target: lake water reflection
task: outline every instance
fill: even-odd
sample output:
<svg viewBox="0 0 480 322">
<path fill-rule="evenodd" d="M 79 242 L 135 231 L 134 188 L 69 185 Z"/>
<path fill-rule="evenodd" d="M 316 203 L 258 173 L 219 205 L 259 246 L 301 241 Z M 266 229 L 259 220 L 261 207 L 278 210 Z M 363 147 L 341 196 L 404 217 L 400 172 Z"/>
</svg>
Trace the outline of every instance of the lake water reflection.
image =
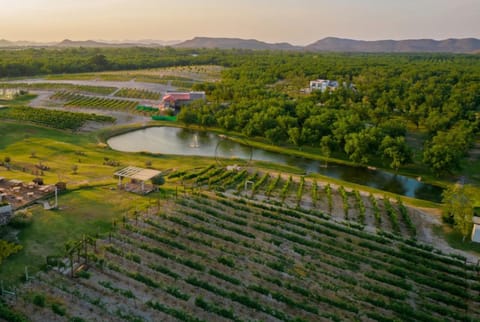
<svg viewBox="0 0 480 322">
<path fill-rule="evenodd" d="M 110 138 L 107 142 L 112 149 L 125 152 L 146 152 L 168 154 L 206 156 L 210 157 L 252 159 L 261 161 L 265 161 L 294 166 L 304 169 L 308 173 L 319 173 L 326 176 L 368 186 L 410 197 L 438 202 L 441 200 L 442 187 L 423 183 L 411 178 L 379 170 L 372 170 L 361 167 L 355 167 L 330 163 L 328 167 L 324 167 L 324 163 L 319 161 L 301 158 L 250 147 L 232 141 L 221 139 L 217 134 L 206 132 L 191 131 L 186 129 L 170 127 L 150 127 Z"/>
</svg>

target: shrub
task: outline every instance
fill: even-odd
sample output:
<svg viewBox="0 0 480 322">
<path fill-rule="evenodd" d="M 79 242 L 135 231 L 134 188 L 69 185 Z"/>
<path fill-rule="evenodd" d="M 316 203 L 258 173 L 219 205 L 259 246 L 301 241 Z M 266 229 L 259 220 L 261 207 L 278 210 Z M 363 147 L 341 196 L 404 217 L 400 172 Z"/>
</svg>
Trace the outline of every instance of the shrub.
<svg viewBox="0 0 480 322">
<path fill-rule="evenodd" d="M 288 180 L 285 183 L 280 194 L 281 201 L 283 204 L 285 200 L 289 189 L 292 182 L 293 180 L 291 175 Z"/>
<path fill-rule="evenodd" d="M 332 190 L 330 184 L 327 184 L 325 187 L 325 192 L 327 196 L 328 210 L 328 211 L 330 215 L 333 209 L 333 203 Z"/>
<path fill-rule="evenodd" d="M 166 288 L 167 293 L 168 293 L 176 297 L 185 301 L 187 301 L 190 299 L 190 295 L 186 294 L 182 292 L 177 288 L 169 286 L 169 287 Z"/>
<path fill-rule="evenodd" d="M 0 239 L 0 264 L 2 263 L 3 259 L 7 258 L 7 257 L 20 251 L 23 247 L 23 246 L 11 243 Z"/>
<path fill-rule="evenodd" d="M 91 277 L 91 273 L 90 273 L 86 271 L 83 270 L 76 273 L 76 276 L 82 278 L 87 279 Z"/>
<path fill-rule="evenodd" d="M 382 220 L 381 219 L 380 210 L 378 206 L 378 203 L 376 199 L 373 194 L 370 193 L 369 198 L 369 199 L 371 203 L 375 219 L 375 221 L 377 228 L 379 228 L 381 224 Z"/>
<path fill-rule="evenodd" d="M 384 201 L 384 205 L 388 215 L 389 215 L 390 221 L 391 219 L 392 228 L 395 234 L 400 234 L 400 228 L 397 214 L 395 210 L 391 204 L 390 200 L 389 200 L 388 196 L 384 196 L 383 201 Z"/>
<path fill-rule="evenodd" d="M 280 174 L 278 174 L 278 176 L 269 184 L 265 193 L 268 198 L 269 196 L 270 198 L 271 194 L 276 187 L 281 178 Z"/>
<path fill-rule="evenodd" d="M 68 321 L 71 322 L 86 322 L 83 318 L 77 317 L 73 317 Z"/>
<path fill-rule="evenodd" d="M 313 207 L 317 207 L 316 206 L 318 199 L 318 187 L 317 182 L 315 179 L 312 184 L 312 188 L 311 193 Z"/>
<path fill-rule="evenodd" d="M 223 256 L 222 256 L 217 259 L 219 263 L 220 263 L 233 268 L 234 266 L 235 268 L 235 263 L 233 259 L 229 257 Z"/>
<path fill-rule="evenodd" d="M 300 205 L 303 194 L 304 185 L 305 183 L 305 179 L 303 175 L 300 180 L 300 183 L 298 188 L 296 197 L 297 201 L 297 207 L 301 206 Z"/>
<path fill-rule="evenodd" d="M 165 179 L 163 175 L 158 175 L 151 179 L 152 184 L 156 185 L 160 185 L 158 186 L 165 184 Z"/>
<path fill-rule="evenodd" d="M 347 192 L 343 186 L 340 186 L 338 190 L 342 198 L 343 206 L 344 210 L 345 220 L 349 220 L 348 214 L 349 212 L 349 205 Z"/>
<path fill-rule="evenodd" d="M 20 211 L 15 213 L 15 214 L 11 219 L 9 223 L 12 227 L 17 228 L 24 228 L 28 226 L 32 223 L 33 219 L 33 214 L 29 211 Z"/>
<path fill-rule="evenodd" d="M 52 302 L 51 308 L 54 313 L 61 316 L 65 316 L 66 314 L 66 310 L 64 306 L 63 308 L 63 305 L 59 303 L 54 302 L 53 304 Z"/>
<path fill-rule="evenodd" d="M 40 307 L 45 307 L 46 300 L 44 295 L 42 294 L 36 294 L 34 297 L 32 303 Z"/>
<path fill-rule="evenodd" d="M 359 216 L 358 220 L 361 225 L 363 225 L 365 224 L 365 220 L 366 210 L 363 200 L 359 192 L 360 191 L 355 190 L 354 193 L 356 202 L 356 206 L 359 212 Z"/>
</svg>

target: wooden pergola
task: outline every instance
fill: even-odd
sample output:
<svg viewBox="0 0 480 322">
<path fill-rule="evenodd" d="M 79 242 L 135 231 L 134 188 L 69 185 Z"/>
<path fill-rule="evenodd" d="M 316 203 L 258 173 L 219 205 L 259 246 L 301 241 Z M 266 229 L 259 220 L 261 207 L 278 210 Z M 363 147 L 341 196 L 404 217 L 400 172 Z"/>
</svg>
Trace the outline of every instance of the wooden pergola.
<svg viewBox="0 0 480 322">
<path fill-rule="evenodd" d="M 145 189 L 145 182 L 148 181 L 161 174 L 161 171 L 141 168 L 130 166 L 122 169 L 114 173 L 115 176 L 118 176 L 118 184 L 121 188 L 123 178 L 127 178 L 136 180 L 141 182 L 142 191 L 146 190 Z"/>
</svg>

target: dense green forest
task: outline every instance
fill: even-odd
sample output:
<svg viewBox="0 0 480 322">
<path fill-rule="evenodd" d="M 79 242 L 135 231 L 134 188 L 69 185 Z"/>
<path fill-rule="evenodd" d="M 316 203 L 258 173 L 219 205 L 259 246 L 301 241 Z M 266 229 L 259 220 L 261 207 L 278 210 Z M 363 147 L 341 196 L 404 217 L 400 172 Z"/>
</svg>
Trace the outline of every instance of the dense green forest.
<svg viewBox="0 0 480 322">
<path fill-rule="evenodd" d="M 10 77 L 29 76 L 49 74 L 90 72 L 112 70 L 122 70 L 191 65 L 220 63 L 223 54 L 217 51 L 197 50 L 179 50 L 171 48 L 143 48 L 139 47 L 127 48 L 80 48 L 63 49 L 57 48 L 28 49 L 16 50 L 0 50 L 0 77 Z"/>
<path fill-rule="evenodd" d="M 221 82 L 196 84 L 195 89 L 207 91 L 207 103 L 199 102 L 181 111 L 179 120 L 189 124 L 220 127 L 227 130 L 240 132 L 250 137 L 263 137 L 272 143 L 317 147 L 325 156 L 338 152 L 357 164 L 369 164 L 374 160 L 381 160 L 387 166 L 396 169 L 412 161 L 423 164 L 439 175 L 458 169 L 474 142 L 478 127 L 478 109 L 480 105 L 480 55 L 422 54 L 330 54 L 235 50 L 195 50 L 167 48 L 115 48 L 32 49 L 0 51 L 0 77 L 11 77 L 58 73 L 69 73 L 174 66 L 213 64 L 225 66 Z M 317 78 L 336 80 L 341 84 L 339 90 L 322 93 L 305 94 L 300 90 L 308 86 L 308 81 Z M 412 154 L 412 148 L 422 152 L 420 156 Z"/>
<path fill-rule="evenodd" d="M 372 159 L 380 159 L 394 170 L 412 161 L 412 146 L 419 145 L 422 152 L 420 161 L 438 175 L 457 169 L 473 144 L 478 130 L 478 109 L 480 105 L 480 57 L 463 55 L 377 55 L 257 53 L 247 57 L 243 55 L 233 67 L 224 71 L 222 81 L 217 83 L 196 85 L 196 89 L 206 89 L 210 103 L 198 103 L 197 108 L 184 109 L 179 116 L 180 121 L 208 126 L 216 126 L 254 136 L 264 137 L 272 143 L 319 147 L 324 155 L 337 151 L 343 153 L 352 161 L 359 164 L 369 164 Z M 317 78 L 336 80 L 342 85 L 335 91 L 315 92 L 310 95 L 301 93 L 301 89 L 308 86 L 308 81 Z M 421 133 L 420 142 L 407 142 L 412 133 Z"/>
</svg>

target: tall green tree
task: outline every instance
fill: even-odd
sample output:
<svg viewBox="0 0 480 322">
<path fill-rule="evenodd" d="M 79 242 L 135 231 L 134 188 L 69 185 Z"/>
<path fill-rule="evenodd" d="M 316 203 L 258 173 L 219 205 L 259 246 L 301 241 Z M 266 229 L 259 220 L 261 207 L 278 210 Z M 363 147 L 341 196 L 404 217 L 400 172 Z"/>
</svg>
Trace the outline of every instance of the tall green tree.
<svg viewBox="0 0 480 322">
<path fill-rule="evenodd" d="M 328 158 L 330 157 L 332 150 L 333 142 L 333 138 L 332 140 L 331 136 L 323 136 L 320 142 L 320 149 L 322 154 L 325 158 L 325 167 L 329 166 L 328 165 Z"/>
<path fill-rule="evenodd" d="M 447 131 L 440 131 L 429 141 L 425 145 L 423 156 L 423 160 L 432 170 L 437 176 L 447 172 L 460 168 L 460 163 L 462 159 L 466 154 L 472 143 L 474 131 L 471 125 L 466 122 L 462 121 Z"/>
<path fill-rule="evenodd" d="M 405 137 L 395 137 L 385 136 L 382 141 L 379 150 L 382 155 L 382 159 L 389 160 L 390 162 L 390 167 L 396 171 L 403 165 L 412 161 L 412 153 L 405 141 Z"/>
<path fill-rule="evenodd" d="M 379 145 L 378 142 L 378 136 L 379 134 L 377 128 L 368 128 L 356 133 L 352 133 L 348 134 L 345 138 L 345 143 L 344 150 L 348 156 L 350 160 L 354 162 L 359 164 L 364 165 L 368 164 L 370 156 L 376 153 Z"/>
<path fill-rule="evenodd" d="M 474 211 L 473 199 L 474 195 L 472 188 L 467 185 L 455 184 L 447 188 L 443 193 L 443 198 L 442 200 L 444 204 L 443 216 L 447 221 L 452 222 L 456 230 L 460 232 L 463 237 L 463 242 L 471 232 L 473 223 L 472 223 Z"/>
</svg>

